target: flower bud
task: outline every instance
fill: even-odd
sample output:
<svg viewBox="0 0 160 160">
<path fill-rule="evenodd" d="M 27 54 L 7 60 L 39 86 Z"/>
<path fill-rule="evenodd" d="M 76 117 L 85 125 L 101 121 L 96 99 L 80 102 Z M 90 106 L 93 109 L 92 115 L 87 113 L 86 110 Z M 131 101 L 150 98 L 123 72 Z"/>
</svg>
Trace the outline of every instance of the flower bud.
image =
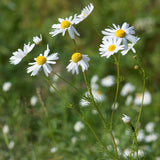
<svg viewBox="0 0 160 160">
<path fill-rule="evenodd" d="M 125 117 L 122 117 L 123 122 L 126 124 L 130 123 L 131 119 L 131 118 L 124 114 L 122 115 Z"/>
</svg>

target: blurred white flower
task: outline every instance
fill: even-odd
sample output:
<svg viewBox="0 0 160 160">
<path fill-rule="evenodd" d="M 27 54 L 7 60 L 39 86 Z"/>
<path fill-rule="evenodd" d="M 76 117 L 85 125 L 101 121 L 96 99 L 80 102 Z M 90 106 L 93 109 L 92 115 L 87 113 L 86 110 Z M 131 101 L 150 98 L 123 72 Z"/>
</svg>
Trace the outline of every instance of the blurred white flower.
<svg viewBox="0 0 160 160">
<path fill-rule="evenodd" d="M 144 151 L 142 149 L 138 149 L 138 157 L 144 157 Z M 137 152 L 135 150 L 134 154 L 134 158 L 137 158 Z"/>
<path fill-rule="evenodd" d="M 155 160 L 160 160 L 160 156 L 155 158 L 157 159 Z"/>
<path fill-rule="evenodd" d="M 80 106 L 84 107 L 89 105 L 91 103 L 85 99 L 81 99 L 79 103 L 80 105 Z"/>
<path fill-rule="evenodd" d="M 98 81 L 98 75 L 94 75 L 91 79 L 91 86 L 92 90 L 98 90 L 99 87 L 98 84 L 95 83 Z"/>
<path fill-rule="evenodd" d="M 144 140 L 145 137 L 144 132 L 143 130 L 139 130 L 137 136 L 137 141 L 140 142 L 143 140 Z"/>
<path fill-rule="evenodd" d="M 116 102 L 115 107 L 114 111 L 115 110 L 118 108 L 118 102 Z M 113 102 L 111 109 L 113 110 L 114 104 Z"/>
<path fill-rule="evenodd" d="M 10 82 L 6 82 L 4 83 L 2 88 L 4 92 L 5 92 L 9 91 L 12 85 L 12 83 Z"/>
<path fill-rule="evenodd" d="M 154 131 L 155 123 L 154 122 L 150 122 L 146 124 L 148 125 L 145 126 L 146 131 L 150 133 Z"/>
<path fill-rule="evenodd" d="M 9 128 L 8 125 L 4 125 L 3 128 L 3 133 L 6 134 L 9 132 Z"/>
<path fill-rule="evenodd" d="M 131 119 L 130 117 L 124 114 L 122 115 L 125 117 L 122 117 L 123 122 L 126 124 L 130 123 Z"/>
<path fill-rule="evenodd" d="M 8 147 L 9 149 L 13 149 L 15 144 L 14 141 L 10 141 Z"/>
<path fill-rule="evenodd" d="M 77 121 L 74 126 L 74 130 L 77 132 L 80 132 L 82 128 L 83 129 L 84 128 L 84 124 L 80 121 Z"/>
<path fill-rule="evenodd" d="M 120 96 L 125 96 L 129 94 L 130 93 L 131 93 L 135 90 L 135 86 L 130 83 L 126 83 L 123 87 L 120 94 L 122 95 Z"/>
<path fill-rule="evenodd" d="M 158 139 L 158 135 L 155 133 L 153 133 L 145 137 L 145 142 L 149 143 L 150 142 L 156 141 Z"/>
<path fill-rule="evenodd" d="M 35 106 L 38 100 L 39 99 L 35 96 L 32 96 L 30 100 L 30 104 L 33 106 Z"/>
<path fill-rule="evenodd" d="M 144 98 L 143 105 L 147 105 L 151 103 L 151 94 L 150 93 L 146 91 L 145 93 L 144 91 Z M 137 93 L 135 99 L 134 100 L 134 104 L 137 105 L 141 105 L 142 101 L 142 94 L 141 93 Z"/>
<path fill-rule="evenodd" d="M 57 152 L 58 148 L 54 147 L 50 149 L 50 152 L 53 153 Z"/>
<path fill-rule="evenodd" d="M 96 115 L 97 114 L 98 114 L 97 110 L 93 109 L 92 112 L 92 114 Z"/>
<path fill-rule="evenodd" d="M 42 41 L 42 35 L 40 33 L 40 37 L 36 36 L 37 37 L 33 37 L 33 40 L 35 44 L 39 45 Z"/>
<path fill-rule="evenodd" d="M 117 138 L 115 138 L 115 142 L 117 146 L 119 143 L 119 139 Z"/>
<path fill-rule="evenodd" d="M 133 97 L 130 95 L 128 95 L 126 99 L 125 104 L 127 106 L 131 105 L 132 101 L 133 101 Z"/>
<path fill-rule="evenodd" d="M 127 147 L 124 151 L 123 155 L 126 159 L 129 155 L 130 157 L 131 150 L 128 148 Z"/>
<path fill-rule="evenodd" d="M 72 137 L 71 140 L 72 144 L 75 144 L 77 140 L 77 137 Z"/>
<path fill-rule="evenodd" d="M 95 101 L 100 102 L 104 101 L 105 97 L 105 96 L 101 91 L 97 90 L 92 90 L 93 97 Z"/>
<path fill-rule="evenodd" d="M 105 87 L 109 87 L 113 86 L 113 85 L 115 82 L 115 77 L 113 75 L 109 75 L 105 77 L 101 80 L 101 85 Z"/>
</svg>

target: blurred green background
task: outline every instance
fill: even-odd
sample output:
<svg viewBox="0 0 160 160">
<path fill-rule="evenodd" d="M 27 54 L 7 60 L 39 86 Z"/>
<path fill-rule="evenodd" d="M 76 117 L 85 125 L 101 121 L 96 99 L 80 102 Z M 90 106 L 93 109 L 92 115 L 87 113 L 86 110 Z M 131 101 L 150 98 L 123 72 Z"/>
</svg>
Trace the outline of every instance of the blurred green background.
<svg viewBox="0 0 160 160">
<path fill-rule="evenodd" d="M 89 80 L 95 73 L 100 79 L 108 75 L 116 75 L 116 68 L 112 58 L 109 59 L 101 58 L 99 54 L 99 47 L 102 37 L 101 31 L 113 24 L 120 25 L 126 22 L 135 27 L 136 36 L 141 37 L 135 47 L 145 69 L 147 77 L 146 84 L 146 90 L 150 92 L 152 97 L 152 101 L 150 105 L 144 107 L 141 119 L 141 129 L 144 129 L 145 125 L 152 120 L 156 125 L 155 132 L 160 133 L 159 125 L 160 123 L 160 107 L 159 103 L 160 95 L 160 20 L 160 0 L 111 0 L 94 0 L 90 1 L 74 0 L 39 0 L 35 1 L 31 0 L 1 0 L 0 3 L 0 125 L 2 129 L 5 124 L 9 126 L 8 139 L 14 141 L 16 146 L 11 150 L 8 149 L 4 140 L 3 132 L 0 132 L 0 159 L 4 160 L 8 160 L 11 154 L 15 159 L 26 160 L 55 160 L 62 159 L 66 160 L 71 159 L 72 160 L 106 159 L 103 149 L 97 143 L 94 137 L 87 127 L 80 133 L 75 132 L 73 128 L 74 124 L 80 119 L 73 110 L 67 109 L 65 103 L 55 92 L 51 93 L 48 85 L 40 75 L 33 77 L 26 73 L 27 63 L 24 61 L 15 66 L 9 63 L 9 59 L 14 51 L 19 48 L 23 49 L 24 43 L 32 42 L 33 36 L 38 36 L 42 33 L 43 43 L 31 53 L 31 58 L 35 57 L 41 53 L 46 49 L 46 45 L 49 44 L 52 53 L 58 52 L 60 58 L 57 64 L 53 66 L 54 71 L 59 73 L 66 79 L 82 90 L 82 93 L 86 91 L 82 74 L 77 76 L 66 72 L 65 68 L 69 62 L 71 56 L 75 51 L 75 47 L 67 32 L 63 38 L 60 34 L 52 38 L 49 34 L 52 25 L 58 23 L 58 18 L 65 18 L 76 13 L 79 14 L 83 8 L 92 2 L 95 8 L 89 17 L 75 27 L 81 36 L 76 38 L 79 53 L 88 54 L 91 60 L 89 70 L 87 74 Z M 122 153 L 126 146 L 131 147 L 131 136 L 124 136 L 124 130 L 128 128 L 121 122 L 121 117 L 124 112 L 129 114 L 132 118 L 135 125 L 138 114 L 134 105 L 128 106 L 124 106 L 124 98 L 119 95 L 119 107 L 114 117 L 114 127 L 115 135 L 119 140 L 119 147 Z M 120 90 L 127 81 L 136 86 L 136 92 L 142 92 L 142 76 L 134 68 L 136 61 L 132 58 L 134 54 L 130 52 L 125 56 L 121 57 L 120 68 L 120 73 L 123 78 L 120 84 Z M 91 106 L 83 110 L 95 129 L 106 145 L 111 144 L 110 140 L 107 135 L 103 132 L 102 125 L 98 115 L 91 114 Z M 105 118 L 109 120 L 111 113 L 111 106 L 114 100 L 114 96 L 116 85 L 108 89 L 100 86 L 101 91 L 106 95 L 106 99 L 104 103 L 100 104 L 100 108 L 104 114 Z M 57 85 L 70 102 L 75 104 L 79 107 L 80 96 L 61 80 L 58 80 Z M 149 144 L 149 152 L 145 151 L 145 156 L 141 159 L 156 159 L 160 154 L 159 148 L 160 140 Z M 2 87 L 5 82 L 11 82 L 12 85 L 9 91 L 5 92 Z M 38 96 L 38 101 L 35 106 L 31 105 L 30 100 L 33 95 Z M 48 125 L 48 119 L 44 113 L 43 102 L 46 104 L 49 115 L 50 123 Z M 49 151 L 52 147 L 59 148 L 54 154 Z M 72 144 L 71 140 L 73 137 L 77 137 L 77 142 Z M 145 146 L 145 142 L 140 142 L 140 146 Z"/>
</svg>

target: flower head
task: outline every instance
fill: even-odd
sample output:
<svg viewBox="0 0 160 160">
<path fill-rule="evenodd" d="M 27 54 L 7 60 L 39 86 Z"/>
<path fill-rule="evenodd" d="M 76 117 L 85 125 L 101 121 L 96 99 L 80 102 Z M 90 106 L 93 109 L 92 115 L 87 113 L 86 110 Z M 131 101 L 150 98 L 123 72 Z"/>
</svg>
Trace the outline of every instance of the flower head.
<svg viewBox="0 0 160 160">
<path fill-rule="evenodd" d="M 22 59 L 30 52 L 31 52 L 35 45 L 35 44 L 30 45 L 30 41 L 27 45 L 25 43 L 24 46 L 23 51 L 22 49 L 18 49 L 18 51 L 13 52 L 13 56 L 11 57 L 10 58 L 10 63 L 16 65 L 21 62 Z"/>
<path fill-rule="evenodd" d="M 125 117 L 122 117 L 123 122 L 126 124 L 130 123 L 131 119 L 131 118 L 124 114 L 122 115 Z"/>
<path fill-rule="evenodd" d="M 10 82 L 5 82 L 2 87 L 3 91 L 7 92 L 8 91 L 9 91 L 12 85 L 12 83 Z"/>
<path fill-rule="evenodd" d="M 99 49 L 101 57 L 102 57 L 106 56 L 104 57 L 108 58 L 112 55 L 116 53 L 120 50 L 123 50 L 123 45 L 120 45 L 121 41 L 119 39 L 118 41 L 114 38 L 108 38 L 110 39 L 104 38 L 103 37 L 102 43 L 104 44 L 101 44 Z"/>
<path fill-rule="evenodd" d="M 3 128 L 3 133 L 6 134 L 9 132 L 9 128 L 8 125 L 4 125 Z"/>
<path fill-rule="evenodd" d="M 82 69 L 82 73 L 83 72 L 86 70 L 88 70 L 89 64 L 88 63 L 90 59 L 89 59 L 87 55 L 84 55 L 80 53 L 74 53 L 71 58 L 70 63 L 67 67 L 66 67 L 68 72 L 72 71 L 72 74 L 77 73 L 75 74 L 79 74 L 79 71 L 78 66 L 80 65 Z"/>
<path fill-rule="evenodd" d="M 105 77 L 101 80 L 101 85 L 105 87 L 111 87 L 115 82 L 115 77 L 111 75 L 109 75 Z"/>
<path fill-rule="evenodd" d="M 81 132 L 79 131 L 84 128 L 84 124 L 80 121 L 77 121 L 74 126 L 74 130 L 77 132 Z"/>
<path fill-rule="evenodd" d="M 52 53 L 52 54 L 48 56 L 48 55 L 50 51 L 49 47 L 47 44 L 47 49 L 45 50 L 44 55 L 40 54 L 36 59 L 35 57 L 35 62 L 31 63 L 28 64 L 33 66 L 28 67 L 27 69 L 27 73 L 33 72 L 31 74 L 31 76 L 35 76 L 37 74 L 41 67 L 43 67 L 44 72 L 47 77 L 49 72 L 50 74 L 52 70 L 52 69 L 50 65 L 48 64 L 56 64 L 55 60 L 59 59 L 57 55 L 59 53 Z"/>
<path fill-rule="evenodd" d="M 42 41 L 42 35 L 40 33 L 40 37 L 36 36 L 37 37 L 33 37 L 33 40 L 35 44 L 39 45 Z"/>
<path fill-rule="evenodd" d="M 80 23 L 79 22 L 78 18 L 77 20 L 77 16 L 75 13 L 74 17 L 70 16 L 69 18 L 65 18 L 65 19 L 60 18 L 57 20 L 61 23 L 57 24 L 53 24 L 52 27 L 54 30 L 49 33 L 50 35 L 51 33 L 52 37 L 56 36 L 57 34 L 62 33 L 63 37 L 64 36 L 66 31 L 68 30 L 69 36 L 70 34 L 71 39 L 74 39 L 75 37 L 75 33 L 77 36 L 81 36 L 80 35 L 77 31 L 73 25 L 76 24 Z"/>
<path fill-rule="evenodd" d="M 123 87 L 120 94 L 122 95 L 120 96 L 125 96 L 134 91 L 135 90 L 135 86 L 130 83 L 126 83 Z"/>
<path fill-rule="evenodd" d="M 114 23 L 113 26 L 115 28 L 110 28 L 104 29 L 106 30 L 101 32 L 105 35 L 106 38 L 117 38 L 115 39 L 120 40 L 120 44 L 122 42 L 124 46 L 125 51 L 127 48 L 128 50 L 128 44 L 127 40 L 133 43 L 134 45 L 137 42 L 138 38 L 132 35 L 135 34 L 134 28 L 133 26 L 129 27 L 129 24 L 125 22 L 124 22 L 121 28 L 119 25 L 117 27 Z"/>
</svg>

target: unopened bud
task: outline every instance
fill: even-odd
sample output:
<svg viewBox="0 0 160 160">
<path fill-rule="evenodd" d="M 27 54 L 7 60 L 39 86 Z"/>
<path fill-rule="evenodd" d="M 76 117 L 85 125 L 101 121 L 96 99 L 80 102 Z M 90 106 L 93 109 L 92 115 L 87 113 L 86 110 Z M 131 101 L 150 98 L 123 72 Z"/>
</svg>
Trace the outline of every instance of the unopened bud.
<svg viewBox="0 0 160 160">
<path fill-rule="evenodd" d="M 134 54 L 133 59 L 136 59 L 137 57 L 137 55 L 135 55 Z"/>
<path fill-rule="evenodd" d="M 137 65 L 135 65 L 134 68 L 136 70 L 140 67 Z"/>
</svg>

